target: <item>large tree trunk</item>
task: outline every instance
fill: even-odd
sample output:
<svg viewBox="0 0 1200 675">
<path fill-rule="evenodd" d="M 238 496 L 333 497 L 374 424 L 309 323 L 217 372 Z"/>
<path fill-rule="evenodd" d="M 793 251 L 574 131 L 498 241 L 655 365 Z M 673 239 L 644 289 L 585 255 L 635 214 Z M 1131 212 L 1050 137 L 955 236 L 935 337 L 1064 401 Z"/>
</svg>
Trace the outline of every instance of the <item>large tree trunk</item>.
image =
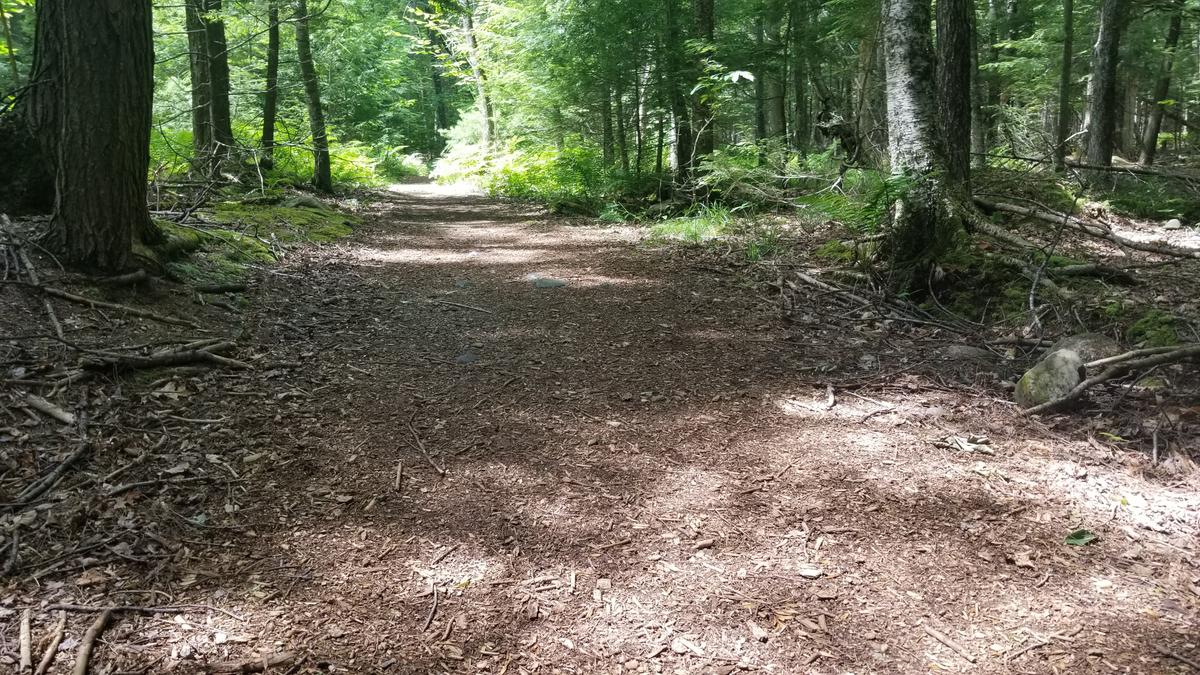
<svg viewBox="0 0 1200 675">
<path fill-rule="evenodd" d="M 1073 64 L 1074 20 L 1074 0 L 1063 0 L 1063 10 L 1064 14 L 1063 27 L 1064 33 L 1058 96 L 1057 125 L 1056 142 L 1054 154 L 1054 165 L 1057 171 L 1064 172 L 1071 126 L 1071 107 L 1070 102 Z"/>
<path fill-rule="evenodd" d="M 937 0 L 937 76 L 942 138 L 946 146 L 946 171 L 948 180 L 965 185 L 969 182 L 971 137 L 971 68 L 972 32 L 974 7 L 972 0 Z"/>
<path fill-rule="evenodd" d="M 207 31 L 202 16 L 205 10 L 205 0 L 185 0 L 185 25 L 188 37 L 191 90 L 191 105 L 194 165 L 197 169 L 207 173 L 210 168 L 211 158 L 214 154 L 213 138 L 211 81 Z"/>
<path fill-rule="evenodd" d="M 151 3 L 147 0 L 125 0 L 120 3 L 82 2 L 75 0 L 40 0 L 37 5 L 39 39 L 53 40 L 57 53 L 53 63 L 42 62 L 42 75 L 57 82 L 52 100 L 40 93 L 34 106 L 41 108 L 39 118 L 55 132 L 56 200 L 50 236 L 69 265 L 104 272 L 117 272 L 128 266 L 134 236 L 147 237 L 153 230 L 146 203 L 153 88 L 153 53 Z"/>
<path fill-rule="evenodd" d="M 221 14 L 223 10 L 222 0 L 205 0 L 205 10 L 202 19 L 205 30 L 209 74 L 212 133 L 215 155 L 220 158 L 227 157 L 234 144 L 230 103 L 230 71 L 228 63 L 228 48 L 225 33 L 225 26 Z"/>
<path fill-rule="evenodd" d="M 1182 13 L 1178 10 L 1171 18 L 1165 42 L 1163 59 L 1152 95 L 1151 106 L 1142 143 L 1139 162 L 1144 165 L 1153 165 L 1158 146 L 1158 139 L 1165 107 L 1162 102 L 1167 98 L 1171 83 L 1175 52 L 1179 41 L 1182 25 Z"/>
<path fill-rule="evenodd" d="M 942 181 L 946 165 L 938 133 L 938 119 L 933 88 L 934 70 L 930 30 L 930 0 L 886 0 L 883 22 L 887 87 L 889 150 L 892 175 L 904 178 L 905 190 L 896 202 L 892 235 L 887 248 L 893 267 L 893 287 L 912 288 L 920 286 L 931 263 L 952 246 L 957 226 L 950 193 Z"/>
<path fill-rule="evenodd" d="M 280 38 L 278 0 L 268 0 L 268 35 L 267 58 L 265 77 L 265 88 L 263 102 L 263 123 L 261 143 L 262 151 L 261 164 L 268 169 L 274 166 L 275 133 L 278 105 L 278 78 Z"/>
<path fill-rule="evenodd" d="M 319 191 L 332 192 L 333 188 L 328 140 L 321 99 L 319 81 L 313 58 L 310 37 L 310 25 L 307 0 L 298 0 L 298 13 L 295 23 L 296 41 L 299 63 L 307 99 L 307 104 L 314 155 L 314 185 Z"/>
<path fill-rule="evenodd" d="M 712 107 L 708 91 L 701 89 L 694 95 L 693 118 L 697 126 L 695 144 L 695 154 L 697 158 L 708 156 L 715 150 L 715 133 Z M 714 0 L 696 0 L 694 9 L 697 40 L 702 40 L 706 47 L 712 48 L 715 38 Z M 697 65 L 697 73 L 703 73 L 707 54 L 700 54 Z"/>
<path fill-rule="evenodd" d="M 1116 121 L 1118 112 L 1116 79 L 1121 35 L 1124 26 L 1127 0 L 1102 0 L 1099 12 L 1099 24 L 1097 37 L 1092 52 L 1092 73 L 1090 85 L 1091 96 L 1088 105 L 1088 117 L 1087 140 L 1085 157 L 1088 164 L 1099 166 L 1110 166 L 1114 149 Z M 1097 172 L 1089 177 L 1093 182 L 1108 178 L 1103 172 Z"/>
<path fill-rule="evenodd" d="M 624 92 L 622 86 L 618 86 L 614 98 L 614 111 L 616 123 L 616 143 L 618 156 L 623 173 L 628 174 L 630 167 L 626 113 L 624 106 Z"/>
</svg>

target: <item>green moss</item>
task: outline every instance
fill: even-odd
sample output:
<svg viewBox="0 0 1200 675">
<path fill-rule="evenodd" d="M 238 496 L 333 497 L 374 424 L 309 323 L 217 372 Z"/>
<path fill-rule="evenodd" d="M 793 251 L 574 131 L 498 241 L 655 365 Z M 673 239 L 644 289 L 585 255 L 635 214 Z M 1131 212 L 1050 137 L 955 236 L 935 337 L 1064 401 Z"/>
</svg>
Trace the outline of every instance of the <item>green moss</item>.
<svg viewBox="0 0 1200 675">
<path fill-rule="evenodd" d="M 1121 318 L 1125 312 L 1125 308 L 1123 303 L 1119 301 L 1112 301 L 1105 305 L 1102 311 L 1104 316 L 1109 319 L 1114 320 Z"/>
<path fill-rule="evenodd" d="M 853 263 L 856 259 L 856 252 L 853 246 L 841 240 L 835 239 L 831 239 L 820 246 L 814 253 L 815 256 L 836 262 L 845 263 Z"/>
<path fill-rule="evenodd" d="M 285 243 L 312 242 L 327 242 L 350 235 L 353 227 L 361 222 L 356 217 L 330 209 L 325 209 L 227 201 L 217 205 L 213 212 L 214 219 L 224 224 L 235 225 L 251 234 Z"/>
<path fill-rule="evenodd" d="M 1139 343 L 1143 342 L 1150 347 L 1169 346 L 1178 344 L 1179 340 L 1175 325 L 1177 320 L 1173 315 L 1154 309 L 1145 314 L 1129 328 L 1128 334 L 1131 341 Z"/>
</svg>

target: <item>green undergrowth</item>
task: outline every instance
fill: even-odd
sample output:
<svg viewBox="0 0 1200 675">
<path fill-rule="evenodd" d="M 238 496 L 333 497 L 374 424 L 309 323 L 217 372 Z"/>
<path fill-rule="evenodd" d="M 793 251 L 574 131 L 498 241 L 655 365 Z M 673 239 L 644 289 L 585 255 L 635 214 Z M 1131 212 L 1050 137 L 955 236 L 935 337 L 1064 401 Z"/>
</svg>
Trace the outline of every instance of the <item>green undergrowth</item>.
<svg viewBox="0 0 1200 675">
<path fill-rule="evenodd" d="M 1127 336 L 1132 343 L 1143 343 L 1148 347 L 1159 347 L 1170 346 L 1180 343 L 1176 325 L 1177 319 L 1174 315 L 1154 309 L 1144 314 L 1128 328 Z"/>
<path fill-rule="evenodd" d="M 162 243 L 142 253 L 156 262 L 169 277 L 180 282 L 199 284 L 237 283 L 244 280 L 253 267 L 272 264 L 289 248 L 306 243 L 326 243 L 351 234 L 353 227 L 360 222 L 358 218 L 332 209 L 227 201 L 218 204 L 204 214 L 221 226 L 195 227 L 162 220 L 155 221 L 165 236 Z"/>
</svg>

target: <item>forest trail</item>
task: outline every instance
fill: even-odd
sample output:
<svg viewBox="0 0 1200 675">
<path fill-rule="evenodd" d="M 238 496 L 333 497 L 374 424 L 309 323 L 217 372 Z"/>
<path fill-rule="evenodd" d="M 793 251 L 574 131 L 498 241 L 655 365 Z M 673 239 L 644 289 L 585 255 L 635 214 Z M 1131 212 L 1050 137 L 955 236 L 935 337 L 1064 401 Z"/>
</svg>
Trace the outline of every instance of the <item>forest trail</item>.
<svg viewBox="0 0 1200 675">
<path fill-rule="evenodd" d="M 266 657 L 272 672 L 309 673 L 730 673 L 1097 672 L 1186 673 L 1195 657 L 1200 588 L 1200 471 L 1176 453 L 1159 464 L 1118 444 L 1123 428 L 1072 416 L 1019 419 L 990 368 L 942 358 L 961 346 L 925 327 L 876 328 L 814 305 L 784 321 L 768 289 L 704 249 L 653 245 L 639 228 L 565 217 L 452 189 L 417 184 L 362 195 L 364 224 L 344 240 L 290 250 L 279 264 L 263 269 L 245 304 L 199 307 L 209 337 L 225 332 L 252 370 L 199 369 L 120 374 L 91 387 L 95 450 L 45 503 L 11 517 L 25 524 L 21 570 L 0 595 L 0 632 L 13 646 L 26 608 L 38 639 L 52 632 L 58 606 L 71 606 L 64 644 L 49 673 L 70 672 L 79 640 L 102 608 L 122 603 L 92 658 L 92 672 L 257 672 Z M 62 319 L 85 339 L 156 344 L 197 339 L 177 330 L 62 305 Z M 57 425 L 32 424 L 22 446 L 65 457 L 76 447 Z M 160 311 L 198 311 L 191 292 L 161 291 Z M 1078 528 L 1099 536 L 1085 547 L 1065 541 Z"/>
<path fill-rule="evenodd" d="M 256 350 L 303 366 L 277 381 L 275 418 L 248 409 L 241 437 L 251 460 L 271 467 L 228 498 L 237 527 L 196 582 L 197 600 L 234 609 L 248 624 L 212 617 L 256 652 L 297 651 L 347 672 L 730 672 L 739 668 L 786 672 L 1017 672 L 1089 672 L 1104 663 L 1138 672 L 1184 672 L 1187 666 L 1155 649 L 1184 649 L 1199 572 L 1186 554 L 1194 543 L 1196 498 L 1177 481 L 1149 478 L 1136 460 L 1036 425 L 1015 426 L 1004 405 L 904 376 L 875 375 L 870 395 L 849 387 L 829 406 L 820 365 L 869 353 L 856 335 L 787 336 L 771 303 L 732 277 L 640 245 L 635 231 L 621 226 L 568 222 L 514 206 L 417 185 L 378 196 L 373 223 L 341 245 L 311 249 L 268 278 L 250 327 Z M 955 451 L 930 442 L 951 434 L 992 436 L 986 454 Z M 1102 537 L 1084 549 L 1064 545 L 1064 536 L 1081 526 Z M 973 665 L 933 634 L 946 637 L 977 662 Z"/>
</svg>

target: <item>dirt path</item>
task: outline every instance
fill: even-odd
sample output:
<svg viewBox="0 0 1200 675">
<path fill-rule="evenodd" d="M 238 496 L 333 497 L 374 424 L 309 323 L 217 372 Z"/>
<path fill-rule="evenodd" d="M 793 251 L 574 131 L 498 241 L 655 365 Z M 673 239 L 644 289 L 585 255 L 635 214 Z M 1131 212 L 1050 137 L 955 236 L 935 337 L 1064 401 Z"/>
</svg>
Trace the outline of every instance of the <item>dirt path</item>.
<svg viewBox="0 0 1200 675">
<path fill-rule="evenodd" d="M 1142 457 L 1112 450 L 1082 431 L 1015 421 L 1007 405 L 984 392 L 974 397 L 905 369 L 929 354 L 906 354 L 903 336 L 788 331 L 758 290 L 682 256 L 644 248 L 628 228 L 567 223 L 491 201 L 411 186 L 380 197 L 373 223 L 344 244 L 304 252 L 268 278 L 243 341 L 264 365 L 260 383 L 236 382 L 216 397 L 236 424 L 204 447 L 240 481 L 192 506 L 208 514 L 185 565 L 158 567 L 146 584 L 174 598 L 228 610 L 111 632 L 113 663 L 164 668 L 283 652 L 307 653 L 302 669 L 332 672 L 857 672 L 1189 672 L 1185 659 L 1200 660 L 1196 643 L 1200 574 L 1194 554 L 1199 503 L 1194 473 L 1150 473 Z M 862 387 L 839 388 L 831 408 L 821 372 L 844 363 L 863 364 Z M 949 435 L 991 437 L 981 453 L 956 451 L 932 443 Z M 1064 537 L 1081 527 L 1101 536 L 1092 546 L 1067 547 Z"/>
</svg>

